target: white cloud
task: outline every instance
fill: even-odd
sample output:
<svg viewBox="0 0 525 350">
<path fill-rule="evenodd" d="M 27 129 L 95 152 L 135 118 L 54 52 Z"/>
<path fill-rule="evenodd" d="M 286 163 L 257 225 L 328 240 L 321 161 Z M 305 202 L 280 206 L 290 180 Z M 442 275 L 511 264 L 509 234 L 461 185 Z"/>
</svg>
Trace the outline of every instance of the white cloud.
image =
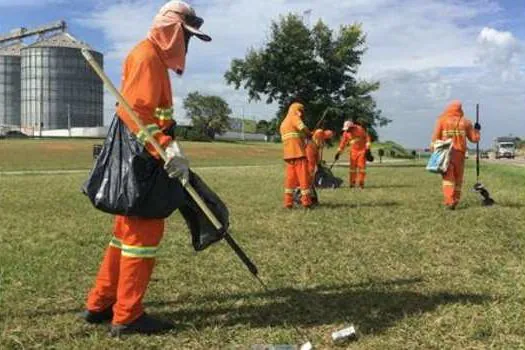
<svg viewBox="0 0 525 350">
<path fill-rule="evenodd" d="M 479 46 L 477 61 L 493 72 L 500 73 L 502 78 L 505 80 L 515 79 L 520 74 L 519 65 L 519 59 L 522 52 L 522 45 L 514 36 L 511 32 L 505 31 L 501 31 L 491 28 L 486 27 L 481 30 L 477 39 Z"/>
<path fill-rule="evenodd" d="M 308 9 L 312 10 L 309 20 L 312 24 L 320 18 L 334 28 L 342 24 L 362 22 L 367 35 L 368 48 L 360 74 L 364 78 L 378 79 L 382 82 L 381 90 L 376 94 L 380 107 L 386 116 L 395 120 L 392 125 L 379 131 L 383 138 L 392 138 L 412 146 L 425 145 L 435 119 L 449 99 L 459 98 L 465 101 L 466 108 L 476 102 L 490 101 L 491 115 L 487 106 L 487 119 L 498 113 L 506 116 L 504 123 L 494 123 L 492 133 L 505 132 L 519 116 L 515 101 L 523 100 L 522 84 L 523 79 L 519 64 L 521 42 L 511 33 L 483 27 L 478 24 L 481 18 L 491 18 L 490 23 L 495 23 L 500 16 L 498 2 L 491 0 L 341 0 L 327 7 L 325 0 L 228 0 L 193 1 L 198 13 L 206 19 L 203 28 L 212 35 L 213 41 L 208 44 L 196 41 L 191 42 L 185 77 L 172 79 L 178 117 L 183 115 L 182 99 L 188 92 L 196 90 L 225 97 L 237 114 L 245 105 L 245 112 L 261 118 L 273 117 L 276 107 L 263 104 L 246 105 L 246 94 L 226 85 L 223 76 L 233 58 L 242 58 L 251 47 L 261 47 L 268 35 L 269 24 L 281 14 L 292 12 L 301 14 Z M 111 44 L 106 53 L 106 67 L 114 79 L 118 79 L 121 61 L 129 50 L 145 35 L 155 13 L 163 1 L 124 0 L 101 6 L 97 11 L 79 20 L 83 25 L 100 30 Z"/>
</svg>

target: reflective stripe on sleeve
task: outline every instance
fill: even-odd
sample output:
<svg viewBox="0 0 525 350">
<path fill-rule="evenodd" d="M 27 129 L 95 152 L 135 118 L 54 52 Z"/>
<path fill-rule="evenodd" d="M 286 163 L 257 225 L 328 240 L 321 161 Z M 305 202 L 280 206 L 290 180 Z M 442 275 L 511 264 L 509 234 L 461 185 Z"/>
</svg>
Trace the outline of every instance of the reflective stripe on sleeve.
<svg viewBox="0 0 525 350">
<path fill-rule="evenodd" d="M 445 137 L 464 136 L 466 135 L 466 134 L 465 130 L 453 129 L 451 130 L 444 130 L 442 131 L 442 135 Z"/>
<path fill-rule="evenodd" d="M 155 134 L 160 133 L 162 132 L 157 124 L 149 124 L 145 126 L 147 127 L 146 128 L 150 134 L 154 137 Z M 145 145 L 147 141 L 147 138 L 146 133 L 141 130 L 137 133 L 137 135 L 136 136 L 139 142 L 143 145 Z"/>
<path fill-rule="evenodd" d="M 174 111 L 173 108 L 156 108 L 155 113 L 155 117 L 163 121 L 172 120 Z"/>
</svg>

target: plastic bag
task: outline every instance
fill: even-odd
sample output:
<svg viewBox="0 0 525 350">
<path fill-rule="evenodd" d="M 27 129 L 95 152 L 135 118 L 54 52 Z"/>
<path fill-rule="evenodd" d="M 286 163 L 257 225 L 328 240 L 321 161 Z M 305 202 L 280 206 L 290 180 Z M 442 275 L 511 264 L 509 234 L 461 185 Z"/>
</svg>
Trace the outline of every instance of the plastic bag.
<svg viewBox="0 0 525 350">
<path fill-rule="evenodd" d="M 434 144 L 434 151 L 431 155 L 427 164 L 426 169 L 430 172 L 434 173 L 443 174 L 447 171 L 450 159 L 450 151 L 452 147 L 452 140 L 447 140 L 445 141 L 436 141 Z"/>
<path fill-rule="evenodd" d="M 185 196 L 183 188 L 178 180 L 170 179 L 162 166 L 161 162 L 152 157 L 136 139 L 123 122 L 116 115 L 110 127 L 102 149 L 87 180 L 82 187 L 82 192 L 86 194 L 96 208 L 107 213 L 126 216 L 136 216 L 146 218 L 166 218 L 184 204 Z"/>
<path fill-rule="evenodd" d="M 205 249 L 212 244 L 222 239 L 229 228 L 229 211 L 224 203 L 204 182 L 201 178 L 190 170 L 190 184 L 200 196 L 207 205 L 210 210 L 221 223 L 223 227 L 218 231 L 197 204 L 189 194 L 185 191 L 185 204 L 179 208 L 179 210 L 186 222 L 191 233 L 193 246 L 196 251 L 200 251 Z"/>
<path fill-rule="evenodd" d="M 315 176 L 315 186 L 318 188 L 338 188 L 343 184 L 343 180 L 335 176 L 330 169 L 321 163 L 318 166 Z"/>
</svg>

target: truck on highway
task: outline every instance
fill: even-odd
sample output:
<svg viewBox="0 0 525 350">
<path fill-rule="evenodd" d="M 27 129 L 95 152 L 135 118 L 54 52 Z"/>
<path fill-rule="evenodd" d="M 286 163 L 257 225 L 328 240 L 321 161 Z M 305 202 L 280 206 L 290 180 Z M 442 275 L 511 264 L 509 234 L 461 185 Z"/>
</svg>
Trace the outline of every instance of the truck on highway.
<svg viewBox="0 0 525 350">
<path fill-rule="evenodd" d="M 517 143 L 517 139 L 514 137 L 497 137 L 494 142 L 494 153 L 496 159 L 505 158 L 514 159 L 516 154 Z"/>
</svg>

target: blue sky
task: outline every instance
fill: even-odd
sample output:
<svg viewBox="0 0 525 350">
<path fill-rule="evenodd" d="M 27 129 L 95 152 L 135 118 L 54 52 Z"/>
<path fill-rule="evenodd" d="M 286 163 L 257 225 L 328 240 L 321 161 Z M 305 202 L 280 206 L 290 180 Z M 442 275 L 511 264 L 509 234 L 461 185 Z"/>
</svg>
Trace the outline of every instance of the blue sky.
<svg viewBox="0 0 525 350">
<path fill-rule="evenodd" d="M 264 42 L 270 21 L 287 12 L 301 13 L 312 8 L 311 23 L 320 18 L 334 27 L 357 21 L 362 22 L 368 37 L 369 48 L 359 74 L 362 78 L 379 80 L 382 84 L 376 98 L 384 114 L 394 120 L 393 124 L 379 130 L 380 137 L 397 141 L 411 147 L 424 147 L 428 142 L 434 121 L 449 100 L 456 98 L 461 99 L 468 114 L 473 117 L 475 103 L 480 102 L 485 146 L 496 136 L 511 134 L 525 136 L 525 73 L 523 44 L 525 40 L 525 0 L 340 0 L 327 7 L 325 0 L 224 0 L 189 1 L 205 19 L 204 28 L 215 38 L 211 44 L 193 41 L 188 58 L 187 72 L 183 78 L 172 77 L 177 118 L 185 118 L 181 102 L 188 92 L 196 90 L 222 96 L 229 102 L 235 114 L 245 113 L 255 119 L 268 119 L 275 115 L 275 107 L 259 103 L 248 104 L 244 91 L 236 91 L 224 83 L 223 75 L 232 58 L 243 57 L 249 48 L 259 46 Z M 164 1 L 129 0 L 109 1 L 24 0 L 14 1 L 0 0 L 0 32 L 6 32 L 15 27 L 33 27 L 60 19 L 66 20 L 71 33 L 105 55 L 105 68 L 114 82 L 119 82 L 121 62 L 133 45 L 144 37 L 155 13 Z M 113 101 L 109 93 L 106 97 L 106 120 L 110 118 Z"/>
</svg>

